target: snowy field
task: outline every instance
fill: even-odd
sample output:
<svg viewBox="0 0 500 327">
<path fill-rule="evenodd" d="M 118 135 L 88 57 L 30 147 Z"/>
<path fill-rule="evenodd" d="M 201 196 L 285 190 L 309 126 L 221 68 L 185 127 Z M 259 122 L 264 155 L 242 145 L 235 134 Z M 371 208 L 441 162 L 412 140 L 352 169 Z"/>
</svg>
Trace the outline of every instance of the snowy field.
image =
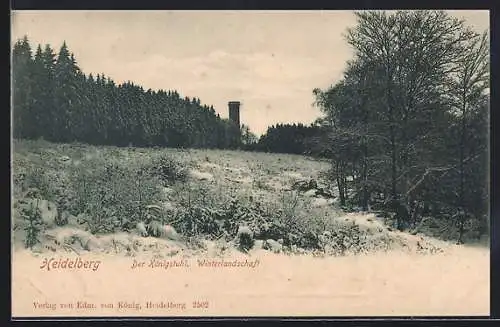
<svg viewBox="0 0 500 327">
<path fill-rule="evenodd" d="M 142 235 L 137 229 L 107 233 L 92 233 L 73 216 L 62 227 L 49 219 L 57 217 L 49 200 L 43 202 L 44 224 L 39 236 L 40 243 L 26 251 L 24 244 L 26 224 L 18 214 L 13 216 L 13 316 L 82 315 L 188 316 L 193 315 L 265 315 L 298 316 L 311 315 L 334 316 L 373 315 L 487 315 L 489 311 L 489 249 L 478 246 L 459 246 L 420 235 L 412 235 L 392 230 L 371 213 L 343 213 L 336 202 L 334 186 L 323 183 L 321 175 L 329 165 L 303 156 L 212 150 L 146 149 L 60 145 L 38 142 L 14 143 L 14 177 L 36 167 L 43 169 L 56 180 L 71 171 L 92 170 L 95 164 L 112 161 L 128 166 L 139 165 L 158 153 L 167 154 L 182 164 L 188 173 L 186 181 L 161 188 L 163 196 L 162 206 L 181 211 L 186 188 L 207 195 L 214 207 L 228 194 L 239 199 L 241 206 L 258 204 L 282 212 L 275 206 L 286 206 L 292 193 L 294 214 L 305 229 L 321 225 L 325 231 L 352 225 L 362 238 L 358 253 L 350 253 L 348 244 L 344 255 L 328 255 L 328 243 L 322 251 L 295 248 L 287 251 L 275 240 L 257 240 L 248 254 L 239 251 L 233 241 L 200 236 L 186 238 L 164 234 L 155 237 Z M 317 181 L 317 187 L 331 196 L 319 195 L 317 189 L 294 193 L 293 185 L 309 180 Z M 22 199 L 22 190 L 14 182 L 14 199 Z"/>
</svg>

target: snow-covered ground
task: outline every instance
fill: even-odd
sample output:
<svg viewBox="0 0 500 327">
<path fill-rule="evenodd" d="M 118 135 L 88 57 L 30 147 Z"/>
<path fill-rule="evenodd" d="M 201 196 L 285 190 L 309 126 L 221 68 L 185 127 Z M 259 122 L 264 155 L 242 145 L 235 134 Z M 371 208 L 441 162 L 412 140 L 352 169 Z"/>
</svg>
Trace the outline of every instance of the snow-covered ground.
<svg viewBox="0 0 500 327">
<path fill-rule="evenodd" d="M 24 249 L 22 221 L 14 217 L 12 270 L 13 316 L 34 316 L 59 315 L 78 316 L 117 315 L 156 316 L 219 315 L 272 315 L 287 316 L 316 315 L 334 316 L 371 315 L 487 315 L 489 311 L 489 249 L 482 247 L 459 246 L 422 236 L 392 231 L 371 213 L 343 213 L 333 199 L 317 195 L 315 191 L 298 193 L 300 217 L 322 217 L 322 224 L 351 223 L 372 237 L 371 242 L 391 240 L 391 251 L 339 257 L 319 257 L 317 253 L 309 252 L 299 255 L 276 254 L 256 247 L 247 255 L 236 250 L 231 244 L 200 239 L 197 245 L 161 238 L 143 237 L 137 231 L 95 236 L 75 224 L 43 230 L 42 243 L 31 252 Z M 189 169 L 189 183 L 212 194 L 230 193 L 247 196 L 263 203 L 279 202 L 297 181 L 317 180 L 321 188 L 335 193 L 334 185 L 322 184 L 319 174 L 328 168 L 327 163 L 296 155 L 256 153 L 217 150 L 135 149 L 121 149 L 109 147 L 74 147 L 70 145 L 51 145 L 44 149 L 21 144 L 14 154 L 17 163 L 38 162 L 56 171 L 67 165 L 86 166 L 86 162 L 100 158 L 104 160 L 111 156 L 132 165 L 146 159 L 157 150 L 170 154 Z M 57 268 L 59 259 L 89 264 L 87 268 Z M 176 189 L 164 188 L 165 205 L 175 207 Z M 231 262 L 236 258 L 241 262 L 254 262 L 254 266 L 225 266 L 219 262 Z M 197 260 L 218 261 L 220 266 L 200 267 Z M 162 300 L 167 307 L 145 308 L 148 302 L 161 305 Z M 200 301 L 200 306 L 205 308 L 193 308 L 193 301 Z M 152 267 L 148 267 L 152 259 L 156 260 Z M 73 308 L 61 306 L 73 303 Z M 65 159 L 58 162 L 52 158 L 61 158 Z M 113 308 L 100 305 L 113 304 Z M 134 309 L 140 303 L 142 309 Z M 132 268 L 134 262 L 140 267 Z M 48 204 L 46 210 L 51 215 Z M 79 300 L 81 308 L 76 307 Z"/>
</svg>

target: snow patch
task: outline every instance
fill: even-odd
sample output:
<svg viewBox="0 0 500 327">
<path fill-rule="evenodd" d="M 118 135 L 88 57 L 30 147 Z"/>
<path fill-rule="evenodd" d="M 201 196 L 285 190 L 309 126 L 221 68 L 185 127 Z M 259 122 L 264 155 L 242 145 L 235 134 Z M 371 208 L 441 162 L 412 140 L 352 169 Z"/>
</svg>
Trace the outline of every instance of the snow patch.
<svg viewBox="0 0 500 327">
<path fill-rule="evenodd" d="M 190 172 L 190 176 L 195 179 L 197 180 L 204 181 L 212 181 L 214 180 L 214 176 L 211 173 L 198 171 L 199 170 L 191 170 Z"/>
<path fill-rule="evenodd" d="M 221 166 L 217 164 L 208 162 L 205 162 L 200 165 L 203 169 L 204 168 L 212 170 L 220 170 L 221 168 Z"/>
<path fill-rule="evenodd" d="M 292 172 L 288 171 L 283 173 L 284 176 L 287 177 L 298 180 L 306 179 L 302 174 L 297 172 Z"/>
<path fill-rule="evenodd" d="M 327 199 L 323 198 L 315 198 L 312 202 L 312 206 L 315 207 L 324 207 L 329 205 L 332 202 Z"/>
</svg>

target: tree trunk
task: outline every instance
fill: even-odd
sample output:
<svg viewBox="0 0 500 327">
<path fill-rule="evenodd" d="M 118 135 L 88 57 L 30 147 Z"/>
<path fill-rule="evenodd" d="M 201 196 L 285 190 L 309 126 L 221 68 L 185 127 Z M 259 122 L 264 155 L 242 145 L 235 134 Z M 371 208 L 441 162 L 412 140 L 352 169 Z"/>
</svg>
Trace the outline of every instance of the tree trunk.
<svg viewBox="0 0 500 327">
<path fill-rule="evenodd" d="M 397 197 L 397 154 L 395 130 L 395 126 L 394 112 L 392 104 L 392 92 L 391 77 L 387 71 L 386 92 L 386 100 L 388 109 L 389 119 L 390 148 L 391 156 L 391 196 L 394 201 Z M 389 70 L 388 66 L 386 70 Z"/>
<path fill-rule="evenodd" d="M 395 214 L 397 227 L 399 230 L 401 227 L 401 218 L 399 214 L 399 208 L 398 203 L 399 201 L 397 191 L 397 151 L 396 144 L 395 127 L 394 110 L 392 105 L 391 78 L 388 73 L 387 80 L 387 91 L 386 93 L 387 99 L 386 99 L 388 108 L 389 116 L 389 126 L 390 140 L 391 162 L 391 198 L 392 210 Z"/>
<path fill-rule="evenodd" d="M 363 211 L 367 211 L 368 209 L 369 195 L 367 183 L 368 179 L 367 172 L 367 149 L 366 142 L 364 142 L 363 149 L 363 157 L 361 173 L 362 175 L 362 189 L 361 206 Z"/>
<path fill-rule="evenodd" d="M 460 244 L 464 241 L 462 239 L 464 234 L 465 214 L 464 206 L 465 196 L 465 190 L 464 186 L 465 182 L 465 153 L 466 131 L 466 95 L 464 91 L 462 99 L 463 103 L 462 110 L 461 129 L 460 150 L 460 166 L 459 164 L 460 175 L 459 198 L 458 208 L 460 208 L 460 212 L 458 216 L 458 233 L 459 233 L 457 242 Z"/>
<path fill-rule="evenodd" d="M 368 129 L 369 113 L 365 106 L 365 99 L 362 95 L 362 100 L 361 107 L 363 111 L 363 121 L 364 133 L 362 136 L 362 157 L 363 155 L 362 162 L 361 173 L 362 187 L 362 191 L 361 206 L 363 211 L 367 211 L 369 206 L 369 201 L 370 195 L 368 189 L 368 161 L 367 163 L 368 153 L 367 135 Z M 363 82 L 367 82 L 364 79 Z"/>
<path fill-rule="evenodd" d="M 345 205 L 345 196 L 344 189 L 345 189 L 343 181 L 344 181 L 343 174 L 341 167 L 341 165 L 339 161 L 337 161 L 336 164 L 336 177 L 337 185 L 339 193 L 340 205 L 343 206 Z"/>
</svg>

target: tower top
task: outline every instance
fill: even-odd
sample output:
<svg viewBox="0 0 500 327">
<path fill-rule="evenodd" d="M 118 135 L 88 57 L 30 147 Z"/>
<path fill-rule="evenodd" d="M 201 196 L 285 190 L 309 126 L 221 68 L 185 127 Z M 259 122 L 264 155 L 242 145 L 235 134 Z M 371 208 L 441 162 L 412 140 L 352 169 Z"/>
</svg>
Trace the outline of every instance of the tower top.
<svg viewBox="0 0 500 327">
<path fill-rule="evenodd" d="M 229 103 L 228 101 L 229 113 L 229 118 L 238 128 L 239 130 L 240 126 L 240 101 L 230 101 Z"/>
</svg>

